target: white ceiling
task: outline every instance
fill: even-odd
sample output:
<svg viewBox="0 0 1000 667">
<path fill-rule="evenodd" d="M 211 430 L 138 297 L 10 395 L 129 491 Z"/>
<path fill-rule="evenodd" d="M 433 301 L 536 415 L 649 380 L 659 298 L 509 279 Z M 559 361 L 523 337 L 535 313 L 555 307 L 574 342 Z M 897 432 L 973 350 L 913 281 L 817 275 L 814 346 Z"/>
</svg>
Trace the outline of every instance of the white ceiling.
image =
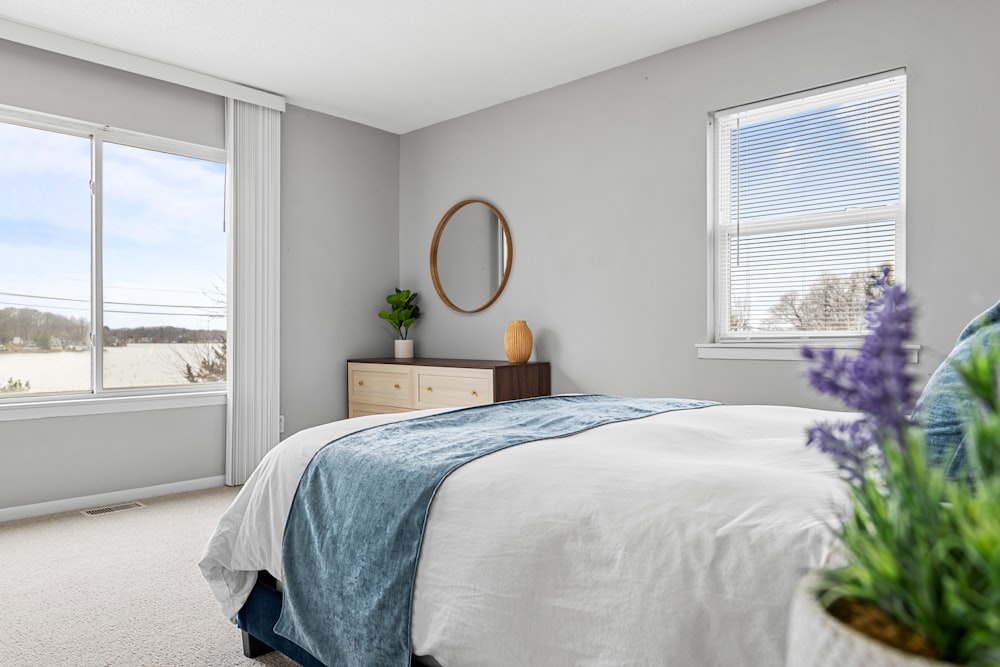
<svg viewBox="0 0 1000 667">
<path fill-rule="evenodd" d="M 811 5 L 822 0 L 0 0 L 0 17 L 281 95 L 291 103 L 397 133 L 411 131 Z"/>
</svg>

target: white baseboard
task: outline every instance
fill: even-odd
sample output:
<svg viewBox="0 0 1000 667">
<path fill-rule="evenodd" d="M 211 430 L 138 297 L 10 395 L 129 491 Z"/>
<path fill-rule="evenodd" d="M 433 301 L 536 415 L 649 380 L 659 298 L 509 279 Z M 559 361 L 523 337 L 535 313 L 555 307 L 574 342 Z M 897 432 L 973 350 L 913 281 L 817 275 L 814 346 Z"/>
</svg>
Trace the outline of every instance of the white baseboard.
<svg viewBox="0 0 1000 667">
<path fill-rule="evenodd" d="M 225 482 L 224 474 L 216 476 L 140 488 L 58 500 L 0 509 L 0 522 L 8 521 L 83 509 L 132 501 L 223 486 Z"/>
</svg>

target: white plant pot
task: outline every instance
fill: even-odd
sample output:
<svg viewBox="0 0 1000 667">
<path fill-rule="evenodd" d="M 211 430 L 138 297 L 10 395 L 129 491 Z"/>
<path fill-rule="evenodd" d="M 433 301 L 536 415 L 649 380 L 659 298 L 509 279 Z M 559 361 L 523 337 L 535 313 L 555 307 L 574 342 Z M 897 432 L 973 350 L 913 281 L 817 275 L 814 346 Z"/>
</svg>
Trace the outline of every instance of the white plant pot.
<svg viewBox="0 0 1000 667">
<path fill-rule="evenodd" d="M 903 652 L 861 633 L 830 615 L 818 601 L 815 592 L 817 579 L 812 574 L 804 578 L 795 591 L 791 607 L 786 666 L 835 667 L 944 667 L 946 663 Z"/>
<path fill-rule="evenodd" d="M 409 359 L 414 357 L 414 341 L 410 339 L 403 340 L 398 338 L 395 342 L 394 356 L 398 359 Z"/>
</svg>

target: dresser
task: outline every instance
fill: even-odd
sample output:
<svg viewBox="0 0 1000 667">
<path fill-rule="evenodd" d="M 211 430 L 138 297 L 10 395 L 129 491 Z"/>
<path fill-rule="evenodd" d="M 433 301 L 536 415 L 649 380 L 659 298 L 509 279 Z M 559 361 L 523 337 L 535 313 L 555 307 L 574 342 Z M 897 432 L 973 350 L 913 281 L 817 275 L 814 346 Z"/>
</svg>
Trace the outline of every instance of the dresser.
<svg viewBox="0 0 1000 667">
<path fill-rule="evenodd" d="M 550 364 L 546 362 L 514 364 L 504 361 L 463 360 L 422 358 L 404 359 L 381 358 L 351 360 L 347 361 L 348 383 L 348 417 L 440 407 L 464 407 L 500 401 L 549 395 L 551 391 Z"/>
</svg>

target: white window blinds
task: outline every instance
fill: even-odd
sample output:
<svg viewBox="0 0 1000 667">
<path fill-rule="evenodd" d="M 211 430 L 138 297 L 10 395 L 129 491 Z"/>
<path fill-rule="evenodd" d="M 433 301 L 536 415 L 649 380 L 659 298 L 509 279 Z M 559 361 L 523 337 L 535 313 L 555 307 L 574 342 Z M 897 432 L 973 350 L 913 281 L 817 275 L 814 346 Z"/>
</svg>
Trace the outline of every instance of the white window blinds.
<svg viewBox="0 0 1000 667">
<path fill-rule="evenodd" d="M 872 282 L 888 267 L 894 279 L 902 280 L 905 185 L 905 73 L 897 72 L 714 114 L 716 157 L 716 333 L 718 342 L 860 335 L 864 329 L 864 305 L 871 296 Z"/>
</svg>

